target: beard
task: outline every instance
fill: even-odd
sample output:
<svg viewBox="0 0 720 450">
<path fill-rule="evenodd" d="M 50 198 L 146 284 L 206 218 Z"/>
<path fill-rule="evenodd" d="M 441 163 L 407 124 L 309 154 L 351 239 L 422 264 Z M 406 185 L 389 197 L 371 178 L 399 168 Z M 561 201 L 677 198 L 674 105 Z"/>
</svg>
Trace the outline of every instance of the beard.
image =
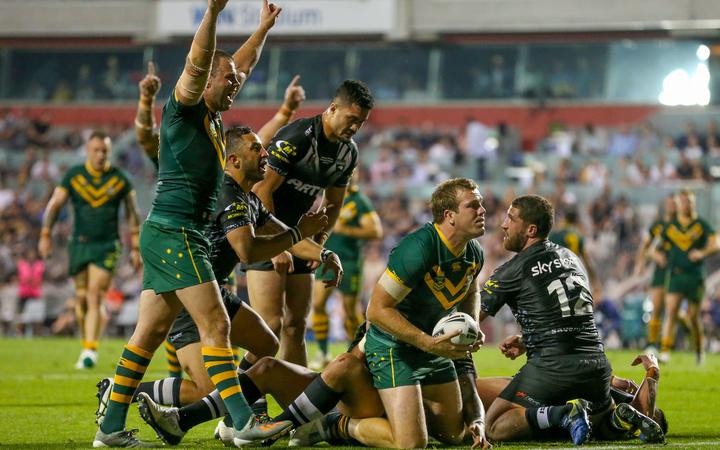
<svg viewBox="0 0 720 450">
<path fill-rule="evenodd" d="M 527 239 L 519 235 L 511 236 L 507 235 L 503 242 L 503 245 L 506 250 L 514 252 L 520 252 L 526 244 Z"/>
</svg>

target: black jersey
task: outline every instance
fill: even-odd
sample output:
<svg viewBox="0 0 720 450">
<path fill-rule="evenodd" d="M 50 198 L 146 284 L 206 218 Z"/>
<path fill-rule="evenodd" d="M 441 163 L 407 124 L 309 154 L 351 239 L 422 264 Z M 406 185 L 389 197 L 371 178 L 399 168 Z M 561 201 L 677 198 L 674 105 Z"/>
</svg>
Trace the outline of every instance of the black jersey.
<svg viewBox="0 0 720 450">
<path fill-rule="evenodd" d="M 324 136 L 321 114 L 310 118 L 300 119 L 284 127 L 275 135 L 268 149 L 268 163 L 270 167 L 285 178 L 284 183 L 272 194 L 277 218 L 290 226 L 295 225 L 301 216 L 309 210 L 318 195 L 322 194 L 326 187 L 346 187 L 354 170 L 358 163 L 358 150 L 355 142 L 331 142 Z"/>
<path fill-rule="evenodd" d="M 265 224 L 272 216 L 263 205 L 259 198 L 252 192 L 244 192 L 231 176 L 225 175 L 219 193 L 212 221 L 205 233 L 211 243 L 211 255 L 210 259 L 213 271 L 219 284 L 223 285 L 227 282 L 227 278 L 239 261 L 236 253 L 226 238 L 227 233 L 234 229 L 248 225 L 258 228 Z"/>
<path fill-rule="evenodd" d="M 527 348 L 528 357 L 603 352 L 603 347 L 596 328 L 593 312 L 593 299 L 590 291 L 587 273 L 577 255 L 566 248 L 544 239 L 519 253 L 496 270 L 484 285 L 481 294 L 481 309 L 493 317 L 505 303 L 509 306 L 522 330 L 523 340 Z"/>
</svg>

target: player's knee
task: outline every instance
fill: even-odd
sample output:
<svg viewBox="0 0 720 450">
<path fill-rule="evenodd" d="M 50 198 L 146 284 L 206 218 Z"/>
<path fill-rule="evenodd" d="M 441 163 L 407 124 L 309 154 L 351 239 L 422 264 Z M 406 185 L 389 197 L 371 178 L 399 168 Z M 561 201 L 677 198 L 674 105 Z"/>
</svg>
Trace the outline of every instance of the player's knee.
<svg viewBox="0 0 720 450">
<path fill-rule="evenodd" d="M 200 334 L 213 341 L 227 341 L 229 336 L 230 322 L 226 314 L 224 315 L 220 314 L 213 320 L 206 320 L 197 323 Z"/>
<path fill-rule="evenodd" d="M 307 325 L 307 320 L 302 317 L 293 317 L 283 324 L 283 334 L 293 339 L 303 339 L 304 337 Z"/>
<path fill-rule="evenodd" d="M 423 433 L 423 434 L 414 436 L 412 435 L 406 434 L 399 436 L 394 437 L 395 448 L 405 449 L 410 448 L 423 448 L 427 447 L 428 442 L 428 438 L 427 434 Z"/>
<path fill-rule="evenodd" d="M 347 378 L 353 379 L 366 370 L 362 362 L 356 357 L 349 353 L 343 353 L 327 366 L 323 372 L 323 379 L 332 382 Z"/>
</svg>

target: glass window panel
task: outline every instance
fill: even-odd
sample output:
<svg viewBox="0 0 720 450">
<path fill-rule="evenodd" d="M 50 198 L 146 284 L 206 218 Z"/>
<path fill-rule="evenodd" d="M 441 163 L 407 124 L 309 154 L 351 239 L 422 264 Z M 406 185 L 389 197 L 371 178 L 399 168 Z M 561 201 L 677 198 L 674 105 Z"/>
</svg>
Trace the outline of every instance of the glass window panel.
<svg viewBox="0 0 720 450">
<path fill-rule="evenodd" d="M 532 98 L 571 98 L 589 99 L 600 98 L 604 95 L 605 83 L 605 67 L 607 63 L 607 45 L 602 43 L 582 43 L 578 44 L 533 44 L 528 46 L 528 59 L 522 78 L 523 82 L 520 88 L 521 97 Z"/>
<path fill-rule="evenodd" d="M 428 81 L 429 47 L 399 45 L 391 47 L 381 47 L 361 48 L 358 53 L 359 62 L 358 71 L 358 78 L 369 85 L 375 97 L 379 100 L 396 100 L 419 101 L 430 99 L 431 95 L 428 91 Z"/>
<path fill-rule="evenodd" d="M 344 80 L 352 76 L 346 72 L 346 49 L 335 46 L 326 46 L 318 45 L 309 50 L 307 45 L 302 47 L 292 46 L 284 46 L 281 51 L 277 84 L 276 99 L 282 99 L 286 87 L 297 73 L 301 76 L 300 82 L 305 89 L 306 97 L 311 100 L 329 100 L 333 95 L 338 85 Z"/>
<path fill-rule="evenodd" d="M 443 97 L 450 99 L 485 98 L 508 98 L 514 96 L 515 90 L 515 67 L 517 62 L 518 46 L 490 47 L 478 45 L 456 45 L 443 47 L 443 57 L 441 69 L 441 78 Z"/>
</svg>

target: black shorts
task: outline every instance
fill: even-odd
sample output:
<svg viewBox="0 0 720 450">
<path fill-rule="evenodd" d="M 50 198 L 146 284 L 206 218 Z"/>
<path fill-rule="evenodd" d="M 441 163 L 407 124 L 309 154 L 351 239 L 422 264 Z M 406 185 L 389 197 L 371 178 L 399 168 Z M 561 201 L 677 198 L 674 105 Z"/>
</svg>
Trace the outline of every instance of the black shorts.
<svg viewBox="0 0 720 450">
<path fill-rule="evenodd" d="M 541 357 L 530 359 L 513 378 L 509 384 L 501 393 L 499 397 L 527 408 L 533 407 L 561 405 L 572 399 L 582 398 L 590 402 L 590 412 L 595 413 L 603 411 L 611 404 L 610 387 L 612 372 L 611 366 L 605 355 L 601 353 L 549 357 Z"/>
<path fill-rule="evenodd" d="M 248 264 L 240 263 L 240 270 L 246 272 L 250 270 L 267 271 L 273 271 L 274 269 L 272 262 L 269 260 L 256 263 Z M 294 271 L 288 275 L 309 274 L 314 273 L 314 269 L 310 269 L 308 266 L 308 261 L 293 256 L 293 261 Z"/>
<path fill-rule="evenodd" d="M 176 351 L 184 347 L 193 343 L 200 342 L 199 330 L 187 310 L 183 308 L 176 318 L 170 331 L 167 340 L 175 347 Z M 242 300 L 236 295 L 225 288 L 221 286 L 221 291 L 223 302 L 228 313 L 231 322 L 234 317 L 241 307 Z"/>
</svg>

